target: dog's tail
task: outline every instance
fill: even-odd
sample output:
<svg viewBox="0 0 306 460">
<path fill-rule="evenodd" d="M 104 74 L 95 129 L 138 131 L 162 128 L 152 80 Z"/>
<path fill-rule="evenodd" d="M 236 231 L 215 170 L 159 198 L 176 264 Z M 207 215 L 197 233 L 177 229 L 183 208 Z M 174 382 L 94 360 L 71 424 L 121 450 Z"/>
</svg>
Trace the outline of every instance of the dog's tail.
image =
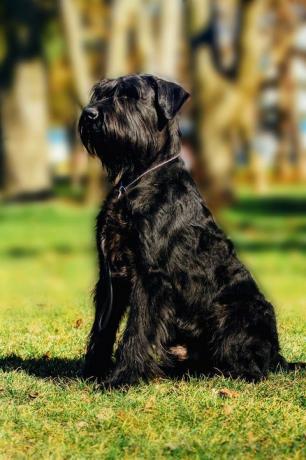
<svg viewBox="0 0 306 460">
<path fill-rule="evenodd" d="M 288 362 L 284 357 L 279 354 L 278 354 L 271 368 L 272 373 L 273 372 L 284 372 L 297 371 L 301 370 L 306 369 L 306 363 L 304 362 Z"/>
</svg>

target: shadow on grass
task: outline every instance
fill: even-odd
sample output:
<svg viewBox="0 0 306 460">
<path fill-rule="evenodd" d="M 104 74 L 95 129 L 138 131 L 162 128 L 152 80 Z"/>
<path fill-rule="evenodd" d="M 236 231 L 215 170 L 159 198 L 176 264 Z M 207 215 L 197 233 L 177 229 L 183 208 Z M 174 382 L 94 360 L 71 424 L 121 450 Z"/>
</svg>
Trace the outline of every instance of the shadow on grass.
<svg viewBox="0 0 306 460">
<path fill-rule="evenodd" d="M 249 197 L 241 198 L 232 208 L 233 210 L 246 214 L 255 215 L 264 217 L 279 216 L 305 216 L 306 208 L 306 198 L 302 196 L 294 196 L 290 197 L 278 196 L 273 196 L 269 197 Z"/>
<path fill-rule="evenodd" d="M 32 375 L 43 378 L 50 378 L 54 379 L 61 378 L 82 378 L 83 360 L 81 359 L 55 358 L 39 357 L 41 358 L 22 358 L 14 354 L 0 358 L 0 371 L 4 372 L 23 371 L 30 375 Z"/>
<path fill-rule="evenodd" d="M 60 244 L 58 245 L 52 246 L 45 248 L 25 247 L 17 246 L 9 247 L 1 253 L 7 257 L 17 259 L 37 257 L 41 256 L 42 254 L 51 252 L 60 255 L 72 255 L 82 253 L 88 253 L 92 252 L 92 247 L 81 246 L 77 247 L 71 246 L 64 244 Z"/>
<path fill-rule="evenodd" d="M 280 241 L 274 241 L 271 236 L 271 240 L 259 240 L 256 238 L 253 239 L 249 238 L 245 241 L 240 241 L 236 239 L 237 248 L 241 250 L 252 251 L 288 251 L 295 250 L 306 251 L 306 240 L 292 239 L 284 239 Z M 88 247 L 79 247 L 77 248 L 64 245 L 60 245 L 44 249 L 34 248 L 11 247 L 1 253 L 2 255 L 14 259 L 22 259 L 39 257 L 45 253 L 54 253 L 58 255 L 74 255 L 84 253 L 92 254 L 92 248 Z"/>
<path fill-rule="evenodd" d="M 242 241 L 236 240 L 236 245 L 238 249 L 242 251 L 253 252 L 253 251 L 257 252 L 264 251 L 262 252 L 271 251 L 275 251 L 279 252 L 296 250 L 297 251 L 306 251 L 306 241 L 296 241 L 292 240 L 274 241 L 270 240 L 266 241 L 260 241 L 256 240 L 250 241 L 251 240 L 246 241 Z"/>
</svg>

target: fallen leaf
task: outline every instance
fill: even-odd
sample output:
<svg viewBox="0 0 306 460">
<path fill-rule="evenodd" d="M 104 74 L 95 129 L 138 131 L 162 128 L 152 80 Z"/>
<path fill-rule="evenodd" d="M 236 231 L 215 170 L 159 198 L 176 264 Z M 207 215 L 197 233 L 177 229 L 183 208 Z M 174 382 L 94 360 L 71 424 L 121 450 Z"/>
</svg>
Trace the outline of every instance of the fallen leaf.
<svg viewBox="0 0 306 460">
<path fill-rule="evenodd" d="M 124 421 L 128 419 L 129 417 L 129 413 L 123 410 L 119 410 L 121 411 L 118 411 L 117 416 L 120 420 Z"/>
<path fill-rule="evenodd" d="M 233 412 L 233 408 L 231 406 L 227 405 L 224 406 L 224 411 L 225 415 L 229 415 Z"/>
<path fill-rule="evenodd" d="M 81 319 L 77 319 L 75 323 L 74 327 L 78 329 L 79 328 L 83 325 L 83 319 L 79 318 Z"/>
<path fill-rule="evenodd" d="M 247 437 L 248 437 L 248 441 L 251 443 L 253 443 L 256 439 L 253 432 L 248 432 Z"/>
<path fill-rule="evenodd" d="M 178 449 L 179 445 L 174 443 L 167 443 L 165 446 L 165 448 L 171 451 L 176 451 L 174 450 Z"/>
<path fill-rule="evenodd" d="M 83 428 L 88 425 L 87 424 L 85 421 L 84 421 L 80 421 L 76 423 L 76 426 L 79 428 Z"/>
<path fill-rule="evenodd" d="M 143 412 L 150 412 L 155 408 L 156 404 L 156 398 L 153 396 L 151 396 L 147 401 L 144 406 L 143 410 L 145 411 Z"/>
<path fill-rule="evenodd" d="M 239 395 L 239 393 L 229 389 L 223 388 L 224 389 L 217 390 L 217 395 L 223 398 L 237 398 Z"/>
<path fill-rule="evenodd" d="M 96 417 L 100 420 L 108 420 L 112 418 L 114 414 L 114 411 L 111 409 L 106 408 L 104 409 L 98 413 Z"/>
</svg>

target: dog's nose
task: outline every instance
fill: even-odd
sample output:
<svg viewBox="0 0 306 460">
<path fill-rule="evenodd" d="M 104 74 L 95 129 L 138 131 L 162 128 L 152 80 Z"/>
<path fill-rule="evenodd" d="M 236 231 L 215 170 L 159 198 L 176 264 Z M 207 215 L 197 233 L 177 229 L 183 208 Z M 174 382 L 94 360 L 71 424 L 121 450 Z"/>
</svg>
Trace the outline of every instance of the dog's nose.
<svg viewBox="0 0 306 460">
<path fill-rule="evenodd" d="M 84 109 L 84 112 L 87 117 L 91 119 L 96 119 L 98 117 L 99 113 L 97 109 L 93 107 L 88 107 Z"/>
</svg>

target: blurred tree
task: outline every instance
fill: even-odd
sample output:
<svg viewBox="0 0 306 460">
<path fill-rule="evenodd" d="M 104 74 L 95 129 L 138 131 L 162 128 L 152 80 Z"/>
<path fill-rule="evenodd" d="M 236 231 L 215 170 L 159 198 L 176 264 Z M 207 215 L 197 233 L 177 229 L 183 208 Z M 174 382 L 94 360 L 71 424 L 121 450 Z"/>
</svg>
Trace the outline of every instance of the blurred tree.
<svg viewBox="0 0 306 460">
<path fill-rule="evenodd" d="M 80 11 L 76 2 L 72 0 L 60 0 L 61 12 L 67 39 L 67 43 L 68 51 L 73 73 L 77 95 L 81 106 L 87 105 L 90 90 L 93 84 L 93 79 L 89 71 L 89 67 L 84 50 L 84 42 L 82 34 L 82 28 Z"/>
<path fill-rule="evenodd" d="M 156 65 L 153 32 L 153 23 L 150 16 L 150 5 L 154 2 L 145 0 L 114 0 L 113 5 L 111 19 L 111 32 L 109 40 L 109 50 L 107 59 L 106 74 L 109 77 L 117 77 L 128 73 L 137 72 L 154 72 Z"/>
<path fill-rule="evenodd" d="M 63 21 L 65 34 L 67 39 L 67 46 L 69 59 L 71 64 L 75 89 L 80 108 L 88 104 L 89 94 L 94 81 L 90 74 L 89 65 L 85 52 L 81 13 L 80 6 L 74 0 L 60 0 L 61 15 Z M 96 158 L 90 158 L 88 170 L 88 185 L 86 193 L 86 200 L 89 202 L 97 202 L 101 197 L 101 174 L 99 166 Z M 71 164 L 72 170 L 72 181 L 74 188 L 78 188 L 81 180 L 78 165 L 82 162 L 82 158 L 85 154 L 83 149 L 76 147 L 74 150 Z"/>
<path fill-rule="evenodd" d="M 262 76 L 261 61 L 265 44 L 264 37 L 260 35 L 260 22 L 266 7 L 266 0 L 191 0 L 187 5 L 189 32 L 191 38 L 192 54 L 193 83 L 197 96 L 194 101 L 198 143 L 204 174 L 203 182 L 210 204 L 215 207 L 231 199 L 233 192 L 233 176 L 235 156 L 236 151 L 248 145 L 251 151 L 251 141 L 254 137 L 256 126 L 256 96 Z"/>
<path fill-rule="evenodd" d="M 192 38 L 191 43 L 193 50 L 199 46 L 204 45 L 209 45 L 212 60 L 215 67 L 221 75 L 231 80 L 237 79 L 239 73 L 242 45 L 242 36 L 245 12 L 245 6 L 253 0 L 229 0 L 225 2 L 218 0 L 207 4 L 207 11 L 209 11 L 209 19 L 207 25 L 205 24 L 204 29 L 199 32 Z"/>
<path fill-rule="evenodd" d="M 1 109 L 3 104 L 2 103 L 2 97 L 0 94 L 0 191 L 2 188 L 3 190 L 5 177 L 4 172 L 5 165 L 4 158 L 5 160 L 4 143 L 3 133 L 2 124 L 2 120 Z"/>
<path fill-rule="evenodd" d="M 3 125 L 5 137 L 5 195 L 11 199 L 42 197 L 49 192 L 51 185 L 51 177 L 49 168 L 47 138 L 47 95 L 45 75 L 42 63 L 37 60 L 17 64 L 15 69 L 12 87 L 5 95 L 3 107 Z"/>
<path fill-rule="evenodd" d="M 159 47 L 157 51 L 157 63 L 159 71 L 161 75 L 170 79 L 176 79 L 178 75 L 178 63 L 180 59 L 180 50 L 183 38 L 183 5 L 181 0 L 169 0 L 160 2 L 160 38 Z"/>
<path fill-rule="evenodd" d="M 51 185 L 50 173 L 48 163 L 47 140 L 47 93 L 45 69 L 42 59 L 42 32 L 48 17 L 54 13 L 54 5 L 46 0 L 13 0 L 3 0 L 1 4 L 1 19 L 5 49 L 2 59 L 1 71 L 2 109 L 2 119 L 5 143 L 5 194 L 10 198 L 16 198 L 43 194 L 48 193 Z"/>
<path fill-rule="evenodd" d="M 228 111 L 232 112 L 232 103 L 226 103 L 226 99 L 233 99 L 233 93 L 229 92 L 229 83 L 225 81 L 214 65 L 210 46 L 206 43 L 193 42 L 194 37 L 202 37 L 203 30 L 206 31 L 211 20 L 211 4 L 209 0 L 191 0 L 187 5 L 187 13 L 189 34 L 191 38 L 191 45 L 196 44 L 190 55 L 192 61 L 190 67 L 193 72 L 192 76 L 194 92 L 197 96 L 193 100 L 197 141 L 197 149 L 200 155 L 203 174 L 202 186 L 211 205 L 216 208 L 220 202 L 224 202 L 226 196 L 231 190 L 231 169 L 232 165 L 231 148 L 229 144 L 228 117 Z"/>
<path fill-rule="evenodd" d="M 289 111 L 291 116 L 293 131 L 293 140 L 295 141 L 296 153 L 296 178 L 303 181 L 306 181 L 306 4 L 305 0 L 287 3 L 283 2 L 281 12 L 288 25 L 287 30 L 289 29 L 290 35 L 286 32 L 282 34 L 288 39 L 284 39 L 286 45 L 285 50 L 288 52 L 282 56 L 285 62 L 284 55 L 287 59 L 289 70 L 289 77 L 291 84 L 291 103 Z"/>
</svg>

